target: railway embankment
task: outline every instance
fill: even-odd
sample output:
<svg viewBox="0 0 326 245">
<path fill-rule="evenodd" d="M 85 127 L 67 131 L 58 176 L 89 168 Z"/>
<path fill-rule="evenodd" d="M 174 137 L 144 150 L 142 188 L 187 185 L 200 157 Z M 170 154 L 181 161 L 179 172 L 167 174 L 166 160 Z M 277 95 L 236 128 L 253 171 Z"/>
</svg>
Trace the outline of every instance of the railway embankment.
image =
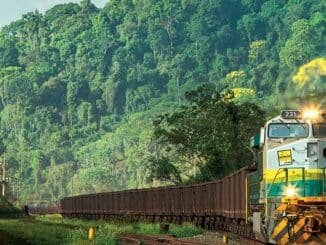
<svg viewBox="0 0 326 245">
<path fill-rule="evenodd" d="M 16 218 L 0 218 L 0 231 L 4 241 L 22 241 L 18 243 L 7 243 L 10 244 L 80 244 L 89 244 L 89 230 L 91 227 L 95 228 L 94 244 L 120 244 L 118 238 L 123 234 L 156 235 L 162 234 L 160 227 L 160 224 L 144 222 L 136 222 L 116 221 L 112 222 L 101 220 L 90 220 L 68 219 L 63 218 L 59 215 L 51 215 L 35 216 L 31 216 Z M 186 224 L 180 225 L 170 224 L 169 234 L 173 235 L 177 238 L 187 238 L 205 235 L 205 231 L 190 224 Z"/>
</svg>

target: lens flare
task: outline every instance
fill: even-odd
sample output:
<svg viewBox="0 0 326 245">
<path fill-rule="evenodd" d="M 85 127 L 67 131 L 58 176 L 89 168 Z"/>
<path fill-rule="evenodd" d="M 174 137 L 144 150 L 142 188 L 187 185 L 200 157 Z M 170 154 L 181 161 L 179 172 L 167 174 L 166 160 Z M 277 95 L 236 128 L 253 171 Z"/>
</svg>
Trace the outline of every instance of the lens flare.
<svg viewBox="0 0 326 245">
<path fill-rule="evenodd" d="M 318 104 L 313 103 L 311 102 L 306 102 L 305 105 L 300 108 L 302 117 L 303 119 L 318 120 L 321 118 L 321 111 L 322 113 L 321 106 Z"/>
<path fill-rule="evenodd" d="M 319 110 L 315 109 L 305 109 L 303 112 L 303 118 L 308 119 L 313 119 L 317 118 L 320 114 Z"/>
<path fill-rule="evenodd" d="M 297 196 L 298 192 L 298 191 L 295 186 L 287 186 L 285 189 L 285 194 L 287 198 L 292 198 Z"/>
</svg>

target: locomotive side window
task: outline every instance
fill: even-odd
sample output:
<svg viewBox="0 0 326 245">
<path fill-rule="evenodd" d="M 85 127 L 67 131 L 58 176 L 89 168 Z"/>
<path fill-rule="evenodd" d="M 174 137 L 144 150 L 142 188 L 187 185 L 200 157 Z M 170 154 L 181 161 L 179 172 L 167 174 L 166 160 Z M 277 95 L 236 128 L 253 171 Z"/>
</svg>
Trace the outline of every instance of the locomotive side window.
<svg viewBox="0 0 326 245">
<path fill-rule="evenodd" d="M 308 124 L 304 123 L 287 123 L 289 124 L 283 123 L 271 123 L 273 124 L 269 124 L 268 131 L 268 137 L 271 138 L 304 138 L 308 136 L 309 129 Z"/>
<path fill-rule="evenodd" d="M 326 123 L 316 123 L 312 125 L 313 133 L 314 136 L 317 137 L 326 137 Z"/>
</svg>

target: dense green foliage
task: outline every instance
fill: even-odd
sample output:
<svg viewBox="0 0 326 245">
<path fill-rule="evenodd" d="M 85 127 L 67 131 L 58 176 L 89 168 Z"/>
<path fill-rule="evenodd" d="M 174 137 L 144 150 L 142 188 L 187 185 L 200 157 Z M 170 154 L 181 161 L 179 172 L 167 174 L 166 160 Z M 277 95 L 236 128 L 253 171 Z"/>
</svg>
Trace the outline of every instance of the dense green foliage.
<svg viewBox="0 0 326 245">
<path fill-rule="evenodd" d="M 234 101 L 234 94 L 229 92 L 222 94 L 217 93 L 214 89 L 208 86 L 202 86 L 196 91 L 186 93 L 185 96 L 190 105 L 184 106 L 178 111 L 171 114 L 162 115 L 159 119 L 154 122 L 155 127 L 154 134 L 154 138 L 158 139 L 161 146 L 165 146 L 165 151 L 161 151 L 152 161 L 151 168 L 153 177 L 160 179 L 174 180 L 176 182 L 180 182 L 184 179 L 192 179 L 196 181 L 203 181 L 218 177 L 247 165 L 253 159 L 253 155 L 248 144 L 250 138 L 254 132 L 258 132 L 260 128 L 264 123 L 264 114 L 255 104 L 249 103 L 236 104 Z M 179 169 L 173 168 L 173 166 L 183 166 Z M 181 177 L 182 174 L 186 174 L 186 178 Z"/>
<path fill-rule="evenodd" d="M 0 200 L 0 217 L 2 218 L 6 217 L 7 218 L 18 217 L 22 215 L 22 211 L 17 208 L 10 203 L 3 197 L 1 195 Z"/>
<path fill-rule="evenodd" d="M 251 158 L 239 158 L 238 153 L 249 157 L 250 153 L 245 146 L 249 133 L 259 125 L 248 125 L 254 116 L 262 113 L 255 106 L 243 103 L 252 102 L 259 104 L 270 113 L 282 106 L 280 95 L 295 91 L 297 96 L 324 92 L 325 80 L 323 74 L 317 72 L 309 73 L 303 83 L 309 85 L 300 87 L 291 80 L 300 66 L 316 58 L 325 56 L 325 1 L 295 0 L 188 0 L 112 0 L 102 9 L 98 9 L 88 0 L 83 0 L 79 5 L 71 3 L 55 6 L 42 15 L 38 12 L 28 13 L 19 20 L 3 27 L 0 33 L 0 83 L 1 153 L 6 160 L 10 174 L 20 179 L 19 199 L 24 200 L 53 200 L 66 195 L 90 192 L 158 185 L 158 179 L 170 178 L 174 182 L 191 178 L 200 170 L 200 179 L 206 179 L 216 176 L 217 169 L 221 169 L 223 174 L 245 164 L 250 164 Z M 168 112 L 177 112 L 165 117 L 177 116 L 176 121 L 165 126 L 173 126 L 178 123 L 194 128 L 203 134 L 178 141 L 190 140 L 188 149 L 177 147 L 170 141 L 161 142 L 163 135 L 153 135 L 154 129 L 152 123 L 158 116 Z M 213 94 L 220 98 L 230 90 L 236 98 L 217 100 L 213 97 L 208 101 L 199 93 L 196 98 L 186 100 L 184 94 L 206 83 L 211 84 L 216 90 Z M 202 123 L 205 118 L 213 138 L 200 140 L 199 136 L 209 136 L 197 125 L 190 125 L 191 113 L 199 113 L 194 123 Z M 202 164 L 189 173 L 189 165 L 181 162 L 198 156 Z M 224 135 L 213 135 L 222 127 L 221 122 L 226 122 L 224 132 L 231 136 L 225 146 L 221 143 Z M 156 175 L 160 166 L 168 170 L 166 175 Z M 228 108 L 237 112 L 233 122 Z M 238 121 L 245 127 L 234 127 Z M 185 103 L 189 108 L 177 108 Z M 197 108 L 190 109 L 194 102 Z M 177 125 L 179 131 L 183 125 Z"/>
</svg>

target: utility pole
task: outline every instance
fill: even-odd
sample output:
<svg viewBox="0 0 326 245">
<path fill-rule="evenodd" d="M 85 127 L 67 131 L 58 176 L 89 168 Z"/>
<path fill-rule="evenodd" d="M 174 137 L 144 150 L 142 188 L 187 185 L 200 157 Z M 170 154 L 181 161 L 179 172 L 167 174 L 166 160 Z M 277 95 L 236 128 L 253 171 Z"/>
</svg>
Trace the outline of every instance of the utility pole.
<svg viewBox="0 0 326 245">
<path fill-rule="evenodd" d="M 6 177 L 5 179 L 6 175 L 5 162 L 5 154 L 3 154 L 3 158 L 2 169 L 2 195 L 4 198 L 6 193 L 5 191 L 6 181 Z"/>
</svg>

